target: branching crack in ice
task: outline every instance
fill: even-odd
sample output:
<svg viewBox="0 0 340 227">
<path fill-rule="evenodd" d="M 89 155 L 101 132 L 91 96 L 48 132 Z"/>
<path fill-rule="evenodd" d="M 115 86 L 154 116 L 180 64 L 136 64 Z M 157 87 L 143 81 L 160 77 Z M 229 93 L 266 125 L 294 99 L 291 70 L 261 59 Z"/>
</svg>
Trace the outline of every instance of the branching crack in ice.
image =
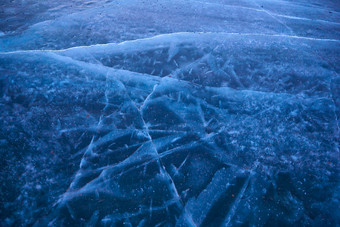
<svg viewBox="0 0 340 227">
<path fill-rule="evenodd" d="M 176 187 L 174 181 L 166 170 L 162 162 L 158 151 L 157 150 L 152 138 L 149 132 L 149 128 L 145 121 L 143 117 L 143 110 L 151 97 L 155 91 L 158 85 L 158 84 L 154 86 L 152 91 L 147 97 L 142 104 L 140 109 L 139 112 L 141 116 L 142 120 L 149 138 L 153 145 L 153 147 L 155 151 L 157 154 L 160 165 L 160 167 L 162 170 L 170 180 L 170 187 L 171 187 L 173 191 L 175 196 L 174 197 L 180 202 L 180 206 L 182 210 L 183 208 L 183 203 Z M 161 81 L 158 83 L 161 83 L 162 79 Z"/>
</svg>

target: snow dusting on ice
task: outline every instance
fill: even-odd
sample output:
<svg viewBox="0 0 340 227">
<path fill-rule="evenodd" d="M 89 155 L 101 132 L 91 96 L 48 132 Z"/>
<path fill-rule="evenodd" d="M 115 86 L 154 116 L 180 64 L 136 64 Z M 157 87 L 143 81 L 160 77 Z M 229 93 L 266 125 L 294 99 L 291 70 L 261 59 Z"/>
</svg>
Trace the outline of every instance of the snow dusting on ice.
<svg viewBox="0 0 340 227">
<path fill-rule="evenodd" d="M 4 0 L 0 4 L 0 226 L 290 226 L 340 226 L 339 195 L 340 37 L 340 6 L 337 1 L 297 0 L 206 1 L 186 0 L 68 1 Z"/>
</svg>

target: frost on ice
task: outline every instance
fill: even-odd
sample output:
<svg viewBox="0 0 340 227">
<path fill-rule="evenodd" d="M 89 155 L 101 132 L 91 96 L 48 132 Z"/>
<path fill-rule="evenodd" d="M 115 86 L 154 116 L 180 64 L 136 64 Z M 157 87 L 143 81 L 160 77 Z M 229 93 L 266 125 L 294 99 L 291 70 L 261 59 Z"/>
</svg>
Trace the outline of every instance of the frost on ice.
<svg viewBox="0 0 340 227">
<path fill-rule="evenodd" d="M 222 7 L 230 9 L 231 14 L 225 17 L 226 23 L 243 12 L 252 12 L 259 20 L 250 26 L 245 16 L 241 32 L 234 27 L 209 29 L 203 23 L 199 32 L 181 32 L 174 21 L 167 22 L 157 21 L 157 27 L 166 22 L 171 33 L 152 36 L 128 41 L 105 44 L 68 46 L 61 42 L 63 37 L 52 36 L 56 24 L 62 28 L 61 20 L 87 13 L 97 13 L 100 7 L 80 8 L 80 12 L 32 25 L 21 34 L 2 36 L 3 51 L 0 55 L 0 73 L 1 111 L 0 115 L 1 187 L 1 225 L 72 226 L 267 226 L 273 225 L 322 226 L 333 226 L 339 223 L 339 197 L 338 158 L 340 86 L 339 67 L 340 36 L 333 28 L 339 28 L 339 14 L 322 18 L 322 8 L 316 8 L 308 19 L 302 17 L 304 4 L 292 8 L 288 3 L 281 11 L 265 1 L 240 5 L 234 2 L 226 5 L 216 1 L 209 2 L 188 1 L 197 12 L 209 18 Z M 323 25 L 324 33 L 311 29 L 308 35 L 300 26 L 312 26 L 309 20 Z M 112 8 L 103 9 L 103 24 L 92 24 L 104 30 Z M 254 33 L 251 27 L 262 24 L 263 31 Z M 118 6 L 134 11 L 129 2 Z M 43 43 L 33 42 L 32 36 L 37 36 Z M 41 50 L 51 46 L 59 50 Z M 104 32 L 105 39 L 115 39 Z M 296 29 L 293 19 L 301 23 Z M 189 4 L 184 1 L 177 5 Z"/>
</svg>

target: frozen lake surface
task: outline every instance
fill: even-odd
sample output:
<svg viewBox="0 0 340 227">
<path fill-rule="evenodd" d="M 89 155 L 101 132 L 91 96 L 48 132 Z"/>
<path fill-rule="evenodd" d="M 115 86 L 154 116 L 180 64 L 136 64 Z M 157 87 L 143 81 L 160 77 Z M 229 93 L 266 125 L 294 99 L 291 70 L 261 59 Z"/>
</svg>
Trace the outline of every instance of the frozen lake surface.
<svg viewBox="0 0 340 227">
<path fill-rule="evenodd" d="M 290 226 L 340 226 L 339 138 L 340 94 L 340 2 L 328 0 L 201 0 L 119 0 L 108 1 L 54 0 L 2 0 L 0 7 L 0 226 Z"/>
</svg>

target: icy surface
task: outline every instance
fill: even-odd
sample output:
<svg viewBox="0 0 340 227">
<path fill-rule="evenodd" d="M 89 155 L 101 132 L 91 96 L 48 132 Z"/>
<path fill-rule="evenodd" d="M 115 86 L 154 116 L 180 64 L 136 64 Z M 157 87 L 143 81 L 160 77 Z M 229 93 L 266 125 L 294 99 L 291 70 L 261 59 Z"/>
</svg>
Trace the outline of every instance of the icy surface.
<svg viewBox="0 0 340 227">
<path fill-rule="evenodd" d="M 340 225 L 339 198 L 340 33 L 340 4 L 336 1 L 299 0 L 273 1 L 266 0 L 240 1 L 211 0 L 207 1 L 137 1 L 14 1 L 4 0 L 0 6 L 0 226 L 335 226 Z"/>
</svg>

